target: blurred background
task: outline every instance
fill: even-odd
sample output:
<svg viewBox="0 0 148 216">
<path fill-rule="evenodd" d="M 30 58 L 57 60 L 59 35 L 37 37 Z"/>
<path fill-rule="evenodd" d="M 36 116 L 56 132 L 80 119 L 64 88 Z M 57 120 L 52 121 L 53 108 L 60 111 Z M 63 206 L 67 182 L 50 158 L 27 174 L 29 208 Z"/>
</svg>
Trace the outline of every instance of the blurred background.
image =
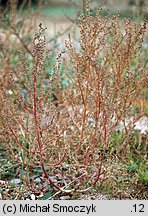
<svg viewBox="0 0 148 216">
<path fill-rule="evenodd" d="M 85 13 L 87 2 L 87 0 L 0 0 L 1 11 L 7 10 L 12 3 L 12 2 L 17 5 L 18 14 L 20 9 L 22 15 L 23 15 L 22 11 L 24 12 L 35 13 L 39 15 L 36 18 L 37 23 L 41 22 L 47 27 L 51 37 L 54 36 L 60 31 L 63 31 L 62 35 L 70 30 L 71 30 L 71 24 L 75 24 L 78 17 L 80 13 Z M 148 1 L 146 0 L 91 0 L 92 15 L 95 15 L 96 11 L 101 4 L 103 6 L 103 10 L 101 14 L 103 16 L 107 15 L 109 10 L 114 15 L 118 10 L 120 13 L 120 17 L 121 19 L 125 18 L 129 18 L 137 22 L 140 22 L 145 19 L 148 20 Z M 25 15 L 25 20 L 28 16 L 29 19 L 29 14 Z M 75 28 L 73 32 L 77 32 Z"/>
<path fill-rule="evenodd" d="M 38 13 L 38 16 L 36 18 L 38 23 L 42 22 L 48 29 L 51 37 L 59 31 L 68 32 L 71 24 L 74 24 L 80 13 L 85 13 L 87 1 L 85 0 L 0 0 L 1 10 L 5 10 L 9 8 L 9 6 L 12 2 L 17 4 L 18 14 L 20 9 L 22 12 L 27 11 L 31 13 Z M 113 14 L 115 14 L 117 10 L 120 12 L 120 18 L 122 19 L 126 17 L 138 22 L 145 19 L 148 20 L 148 1 L 146 0 L 95 0 L 91 0 L 92 14 L 96 14 L 97 8 L 101 5 L 103 5 L 103 10 L 101 14 L 103 16 L 107 15 L 108 10 Z M 25 18 L 29 18 L 29 16 L 25 14 Z M 74 33 L 76 30 L 74 28 Z"/>
<path fill-rule="evenodd" d="M 113 11 L 118 9 L 123 17 L 128 17 L 126 16 L 133 17 L 138 15 L 139 16 L 143 16 L 144 18 L 148 18 L 148 1 L 146 0 L 91 0 L 90 2 L 97 6 L 100 4 L 100 5 L 104 4 L 105 8 Z M 39 3 L 43 5 L 43 13 L 48 13 L 57 17 L 62 15 L 63 10 L 66 10 L 67 13 L 72 15 L 73 14 L 74 16 L 74 7 L 77 7 L 82 10 L 86 3 L 86 0 L 18 0 L 17 3 L 19 7 L 23 4 L 25 6 L 29 5 L 35 8 L 38 3 Z M 0 5 L 6 8 L 9 1 L 9 0 L 0 0 Z M 16 2 L 16 0 L 12 0 L 10 1 Z"/>
</svg>

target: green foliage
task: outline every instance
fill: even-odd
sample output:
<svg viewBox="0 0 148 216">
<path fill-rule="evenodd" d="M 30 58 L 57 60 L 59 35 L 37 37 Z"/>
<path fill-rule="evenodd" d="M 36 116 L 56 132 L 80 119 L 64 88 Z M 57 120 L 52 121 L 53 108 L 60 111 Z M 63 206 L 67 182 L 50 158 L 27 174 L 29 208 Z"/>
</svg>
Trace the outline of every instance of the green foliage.
<svg viewBox="0 0 148 216">
<path fill-rule="evenodd" d="M 52 193 L 50 192 L 48 192 L 44 194 L 40 199 L 41 200 L 45 200 L 50 199 L 50 198 L 52 195 Z"/>
<path fill-rule="evenodd" d="M 144 172 L 140 172 L 139 175 L 139 181 L 141 182 L 146 186 L 148 186 L 148 172 L 142 173 Z"/>
<path fill-rule="evenodd" d="M 137 164 L 131 164 L 133 165 L 128 165 L 127 170 L 130 172 L 136 171 L 138 167 Z"/>
<path fill-rule="evenodd" d="M 37 168 L 33 170 L 35 171 L 33 172 L 39 173 L 43 173 L 43 172 L 42 168 Z M 45 166 L 45 170 L 48 171 L 49 171 L 49 167 Z"/>
<path fill-rule="evenodd" d="M 143 185 L 147 185 L 148 183 L 148 174 L 147 172 L 148 168 L 147 155 L 147 142 L 146 135 L 142 135 L 138 132 L 134 132 L 130 138 L 130 143 L 132 143 L 129 154 L 130 159 L 130 163 L 127 168 L 128 171 L 131 172 L 135 172 L 137 175 L 139 179 L 139 183 L 140 181 Z"/>
</svg>

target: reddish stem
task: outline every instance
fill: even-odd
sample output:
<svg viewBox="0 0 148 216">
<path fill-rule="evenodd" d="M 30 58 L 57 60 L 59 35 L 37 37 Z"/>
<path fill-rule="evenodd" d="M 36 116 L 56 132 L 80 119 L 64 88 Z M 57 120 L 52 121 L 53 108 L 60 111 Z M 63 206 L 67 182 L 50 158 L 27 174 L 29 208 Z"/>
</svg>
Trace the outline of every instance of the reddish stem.
<svg viewBox="0 0 148 216">
<path fill-rule="evenodd" d="M 33 101 L 34 105 L 33 110 L 34 119 L 35 123 L 35 128 L 37 141 L 39 149 L 40 157 L 41 165 L 43 172 L 45 176 L 48 180 L 52 186 L 54 186 L 57 190 L 61 190 L 60 187 L 59 187 L 49 178 L 48 174 L 45 169 L 45 165 L 44 165 L 42 153 L 43 151 L 42 146 L 43 146 L 40 139 L 40 132 L 38 123 L 37 108 L 37 88 L 36 90 L 37 80 L 36 76 L 37 72 L 37 68 L 39 63 L 39 59 L 37 59 L 36 65 L 36 69 L 34 73 L 34 86 Z"/>
</svg>

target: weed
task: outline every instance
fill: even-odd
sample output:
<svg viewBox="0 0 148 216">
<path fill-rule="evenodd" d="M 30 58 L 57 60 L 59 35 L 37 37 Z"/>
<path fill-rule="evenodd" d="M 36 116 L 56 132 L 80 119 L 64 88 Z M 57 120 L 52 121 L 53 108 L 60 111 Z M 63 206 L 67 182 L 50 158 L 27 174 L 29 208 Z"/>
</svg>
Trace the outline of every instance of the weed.
<svg viewBox="0 0 148 216">
<path fill-rule="evenodd" d="M 14 72 L 7 77 L 11 94 L 3 86 L 3 107 L 2 112 L 3 126 L 0 139 L 12 158 L 16 161 L 21 168 L 21 174 L 24 170 L 26 174 L 22 179 L 26 188 L 32 191 L 36 191 L 30 180 L 31 172 L 36 172 L 41 174 L 45 180 L 45 183 L 49 183 L 57 190 L 65 193 L 84 192 L 93 187 L 99 182 L 102 183 L 106 178 L 106 162 L 109 157 L 110 146 L 116 135 L 117 126 L 122 123 L 125 135 L 121 136 L 124 142 L 121 141 L 122 149 L 128 145 L 133 146 L 133 144 L 128 142 L 130 139 L 134 124 L 143 114 L 142 108 L 138 113 L 134 111 L 132 102 L 143 94 L 146 83 L 145 79 L 147 72 L 142 62 L 139 61 L 143 39 L 146 29 L 146 22 L 136 25 L 127 19 L 124 22 L 124 28 L 120 26 L 119 19 L 119 15 L 111 16 L 109 14 L 103 18 L 100 17 L 101 7 L 93 18 L 90 12 L 90 6 L 88 1 L 87 13 L 80 16 L 79 20 L 80 38 L 80 49 L 76 49 L 73 44 L 71 37 L 66 41 L 66 57 L 69 58 L 71 69 L 66 75 L 68 78 L 68 85 L 63 86 L 61 79 L 61 69 L 63 75 L 65 67 L 62 64 L 62 59 L 63 53 L 59 54 L 57 59 L 57 63 L 53 68 L 53 74 L 47 74 L 49 52 L 46 48 L 46 43 L 45 30 L 40 23 L 39 30 L 35 34 L 32 45 L 32 50 L 28 49 L 22 38 L 21 43 L 25 51 L 20 51 L 17 70 L 18 74 L 18 79 L 22 81 L 16 86 Z M 121 176 L 116 177 L 116 175 L 113 176 L 115 187 L 126 180 L 122 176 L 125 166 L 121 167 Z M 117 145 L 113 151 L 117 154 Z M 137 157 L 142 157 L 140 152 Z M 44 184 L 40 191 L 44 190 Z M 110 168 L 110 179 L 112 179 Z"/>
<path fill-rule="evenodd" d="M 94 180 L 93 185 L 99 180 L 106 153 L 109 147 L 110 140 L 114 133 L 118 125 L 122 122 L 127 138 L 134 126 L 134 124 L 140 115 L 133 111 L 132 101 L 140 95 L 143 94 L 144 88 L 146 84 L 145 79 L 147 72 L 142 64 L 141 66 L 135 59 L 139 59 L 139 55 L 146 27 L 146 22 L 141 25 L 133 25 L 131 21 L 127 19 L 124 22 L 124 30 L 120 27 L 118 15 L 112 16 L 108 15 L 103 19 L 99 16 L 102 9 L 100 8 L 96 16 L 92 17 L 88 3 L 87 14 L 81 16 L 79 20 L 80 38 L 80 50 L 76 49 L 73 44 L 71 37 L 66 41 L 66 45 L 70 59 L 70 63 L 72 63 L 74 72 L 73 74 L 68 74 L 71 82 L 71 87 L 64 100 L 66 103 L 69 114 L 69 116 L 73 123 L 73 132 L 71 138 L 67 141 L 72 146 L 77 146 L 74 156 L 74 159 L 79 163 L 83 163 L 85 167 L 89 166 L 90 179 L 88 181 Z M 92 173 L 96 173 L 96 180 L 92 179 Z M 132 121 L 127 121 L 128 117 L 132 117 Z M 102 153 L 99 153 L 100 149 Z"/>
</svg>

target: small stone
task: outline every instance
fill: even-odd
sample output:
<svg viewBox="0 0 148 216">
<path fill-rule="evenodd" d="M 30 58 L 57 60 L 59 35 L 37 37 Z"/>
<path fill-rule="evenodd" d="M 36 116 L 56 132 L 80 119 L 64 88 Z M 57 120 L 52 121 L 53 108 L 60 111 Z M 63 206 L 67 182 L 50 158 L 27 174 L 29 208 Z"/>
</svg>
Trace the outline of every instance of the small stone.
<svg viewBox="0 0 148 216">
<path fill-rule="evenodd" d="M 61 195 L 60 200 L 69 200 L 71 198 L 68 196 L 62 196 Z"/>
<path fill-rule="evenodd" d="M 1 180 L 0 181 L 0 185 L 4 185 L 5 183 L 5 181 Z"/>
<path fill-rule="evenodd" d="M 35 195 L 33 194 L 30 195 L 31 199 L 31 200 L 35 200 Z"/>
<path fill-rule="evenodd" d="M 14 179 L 13 179 L 9 182 L 12 184 L 20 184 L 21 180 L 16 178 Z"/>
<path fill-rule="evenodd" d="M 7 92 L 10 96 L 11 94 L 12 96 L 13 92 L 12 90 L 8 90 Z"/>
<path fill-rule="evenodd" d="M 41 181 L 42 180 L 38 177 L 39 178 L 35 178 L 34 181 L 36 183 L 40 183 Z"/>
<path fill-rule="evenodd" d="M 57 181 L 56 177 L 52 176 L 49 176 L 50 180 L 55 183 L 57 182 Z"/>
</svg>

